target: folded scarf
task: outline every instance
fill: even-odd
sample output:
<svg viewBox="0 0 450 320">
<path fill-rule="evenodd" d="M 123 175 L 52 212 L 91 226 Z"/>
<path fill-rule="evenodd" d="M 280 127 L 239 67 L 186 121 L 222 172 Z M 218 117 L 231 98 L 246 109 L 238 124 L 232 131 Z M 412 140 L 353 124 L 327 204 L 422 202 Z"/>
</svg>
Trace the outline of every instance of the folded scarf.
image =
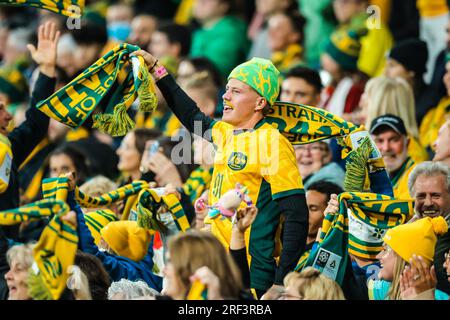
<svg viewBox="0 0 450 320">
<path fill-rule="evenodd" d="M 127 111 L 138 96 L 140 102 L 139 111 L 152 111 L 156 108 L 157 102 L 154 86 L 143 57 L 131 57 L 128 55 L 141 48 L 127 44 L 122 44 L 110 51 L 68 84 L 48 98 L 38 104 L 37 108 L 50 117 L 73 128 L 79 128 L 95 109 L 100 112 L 93 116 L 94 123 L 93 127 L 113 136 L 123 136 L 130 130 L 134 128 L 134 124 Z"/>
<path fill-rule="evenodd" d="M 84 8 L 85 2 L 84 0 L 0 0 L 0 4 L 3 4 L 17 6 L 26 6 L 35 7 L 48 10 L 56 13 L 64 15 L 70 17 L 79 17 L 82 12 Z M 70 7 L 76 6 L 82 11 L 76 12 Z"/>
<path fill-rule="evenodd" d="M 344 192 L 338 196 L 339 210 L 336 214 L 328 214 L 323 221 L 322 228 L 318 245 L 312 250 L 304 266 L 312 266 L 331 278 L 341 285 L 343 281 L 346 267 L 348 262 L 348 253 L 365 256 L 368 258 L 372 258 L 382 250 L 382 238 L 387 229 L 391 228 L 404 223 L 409 215 L 413 210 L 413 200 L 398 200 L 389 196 L 371 193 L 356 193 Z M 353 219 L 355 223 L 360 222 L 373 228 L 374 234 L 361 234 L 357 237 L 349 236 L 349 219 Z"/>
</svg>

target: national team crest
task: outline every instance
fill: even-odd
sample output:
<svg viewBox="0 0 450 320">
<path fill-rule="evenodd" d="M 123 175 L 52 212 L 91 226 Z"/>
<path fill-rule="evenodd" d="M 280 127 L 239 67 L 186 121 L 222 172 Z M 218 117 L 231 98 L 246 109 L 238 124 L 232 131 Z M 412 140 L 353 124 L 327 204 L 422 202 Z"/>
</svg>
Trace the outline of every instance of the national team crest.
<svg viewBox="0 0 450 320">
<path fill-rule="evenodd" d="M 230 156 L 228 160 L 228 165 L 232 170 L 237 171 L 241 170 L 246 167 L 247 161 L 247 156 L 244 154 L 240 152 L 233 152 Z"/>
</svg>

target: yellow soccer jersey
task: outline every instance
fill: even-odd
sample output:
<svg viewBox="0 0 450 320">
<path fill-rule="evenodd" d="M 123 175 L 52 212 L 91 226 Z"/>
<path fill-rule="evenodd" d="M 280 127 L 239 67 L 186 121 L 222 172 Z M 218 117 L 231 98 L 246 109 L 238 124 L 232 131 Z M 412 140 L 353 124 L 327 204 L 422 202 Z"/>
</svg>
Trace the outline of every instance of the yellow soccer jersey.
<svg viewBox="0 0 450 320">
<path fill-rule="evenodd" d="M 297 165 L 293 148 L 289 141 L 263 119 L 253 129 L 245 130 L 233 130 L 233 126 L 222 121 L 212 122 L 212 140 L 217 148 L 214 163 L 214 170 L 209 195 L 209 204 L 214 205 L 224 193 L 233 188 L 239 183 L 247 187 L 253 204 L 257 206 L 259 211 L 255 221 L 246 233 L 246 241 L 249 258 L 252 288 L 265 289 L 272 285 L 274 278 L 276 264 L 273 255 L 275 247 L 275 236 L 280 220 L 280 212 L 275 200 L 291 195 L 304 193 L 302 180 Z M 231 221 L 221 216 L 216 218 L 207 217 L 204 222 L 211 225 L 211 231 L 228 249 L 231 233 Z M 245 207 L 245 202 L 240 206 Z"/>
<path fill-rule="evenodd" d="M 391 178 L 391 180 L 393 187 L 394 197 L 400 199 L 410 199 L 411 197 L 409 193 L 408 186 L 408 179 L 409 175 L 416 165 L 414 161 L 410 158 L 408 158 L 399 171 L 395 176 Z"/>
</svg>

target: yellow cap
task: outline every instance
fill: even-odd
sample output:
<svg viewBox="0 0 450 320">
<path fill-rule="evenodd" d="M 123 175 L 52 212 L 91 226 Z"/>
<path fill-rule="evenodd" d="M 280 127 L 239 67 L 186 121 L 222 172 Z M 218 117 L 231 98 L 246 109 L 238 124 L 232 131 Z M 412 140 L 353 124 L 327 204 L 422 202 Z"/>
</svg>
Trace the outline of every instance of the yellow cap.
<svg viewBox="0 0 450 320">
<path fill-rule="evenodd" d="M 107 209 L 103 210 L 99 210 L 87 213 L 84 214 L 85 222 L 91 233 L 94 239 L 95 244 L 98 245 L 100 241 L 101 237 L 100 232 L 108 223 L 119 220 L 118 219 L 115 214 L 110 210 Z"/>
<path fill-rule="evenodd" d="M 145 229 L 138 226 L 136 221 L 116 221 L 108 224 L 101 231 L 101 235 L 114 252 L 119 255 L 130 259 L 137 262 L 141 261 L 147 253 L 149 244 L 151 239 L 149 232 Z"/>
<path fill-rule="evenodd" d="M 421 256 L 431 262 L 433 261 L 435 247 L 437 240 L 437 235 L 442 235 L 448 231 L 448 227 L 447 223 L 443 217 L 440 216 L 435 218 L 426 217 L 411 223 L 401 225 L 388 230 L 383 238 L 384 242 L 388 245 L 405 261 L 409 262 L 413 255 Z"/>
</svg>

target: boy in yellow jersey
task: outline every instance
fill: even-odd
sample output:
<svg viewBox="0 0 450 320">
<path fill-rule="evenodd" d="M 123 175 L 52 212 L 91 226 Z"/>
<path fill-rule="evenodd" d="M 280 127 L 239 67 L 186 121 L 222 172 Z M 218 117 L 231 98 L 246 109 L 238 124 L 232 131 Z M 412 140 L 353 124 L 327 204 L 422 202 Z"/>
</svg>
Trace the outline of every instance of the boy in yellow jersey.
<svg viewBox="0 0 450 320">
<path fill-rule="evenodd" d="M 175 82 L 165 69 L 153 56 L 142 50 L 133 54 L 143 56 L 157 84 L 169 106 L 188 130 L 213 142 L 217 148 L 214 164 L 214 171 L 209 194 L 209 204 L 214 204 L 226 192 L 239 182 L 248 188 L 251 200 L 260 210 L 249 231 L 247 245 L 250 256 L 250 269 L 251 285 L 259 297 L 272 286 L 281 286 L 285 275 L 294 268 L 305 247 L 308 228 L 308 212 L 301 178 L 296 163 L 293 147 L 277 130 L 266 122 L 264 116 L 279 94 L 279 72 L 270 61 L 256 57 L 236 67 L 230 74 L 223 99 L 224 107 L 222 121 L 216 121 L 204 115 Z M 275 249 L 275 236 L 280 223 L 281 214 L 285 219 L 282 238 L 283 246 L 277 266 L 273 256 Z M 211 230 L 215 235 L 216 223 L 221 222 L 219 218 L 211 220 Z"/>
</svg>

